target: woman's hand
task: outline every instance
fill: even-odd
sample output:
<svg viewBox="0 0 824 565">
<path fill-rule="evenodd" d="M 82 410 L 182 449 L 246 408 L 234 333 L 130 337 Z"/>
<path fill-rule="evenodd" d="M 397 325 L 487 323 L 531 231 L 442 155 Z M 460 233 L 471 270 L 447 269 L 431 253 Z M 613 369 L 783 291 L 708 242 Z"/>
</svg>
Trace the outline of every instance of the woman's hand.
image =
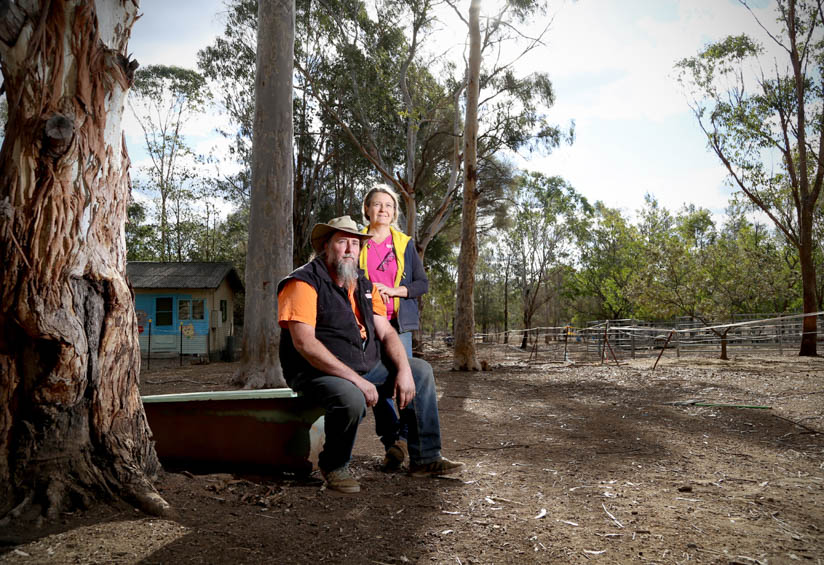
<svg viewBox="0 0 824 565">
<path fill-rule="evenodd" d="M 389 302 L 394 296 L 398 295 L 395 288 L 386 286 L 385 284 L 379 283 L 374 283 L 375 288 L 378 290 L 379 294 L 384 302 Z"/>
<path fill-rule="evenodd" d="M 387 286 L 381 283 L 374 283 L 375 288 L 377 289 L 382 299 L 387 302 L 394 297 L 399 297 L 403 298 L 408 296 L 408 290 L 406 286 L 392 287 Z"/>
</svg>

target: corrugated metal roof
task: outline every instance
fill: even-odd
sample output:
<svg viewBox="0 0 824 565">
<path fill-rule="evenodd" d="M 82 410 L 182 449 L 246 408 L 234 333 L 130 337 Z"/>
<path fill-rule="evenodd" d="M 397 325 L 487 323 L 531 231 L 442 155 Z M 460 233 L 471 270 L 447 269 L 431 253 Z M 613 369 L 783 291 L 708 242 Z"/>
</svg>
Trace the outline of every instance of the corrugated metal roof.
<svg viewBox="0 0 824 565">
<path fill-rule="evenodd" d="M 127 263 L 127 275 L 133 287 L 137 289 L 159 288 L 213 289 L 218 287 L 224 279 L 228 277 L 230 286 L 236 291 L 243 289 L 243 285 L 234 267 L 228 262 L 148 262 L 137 261 Z"/>
</svg>

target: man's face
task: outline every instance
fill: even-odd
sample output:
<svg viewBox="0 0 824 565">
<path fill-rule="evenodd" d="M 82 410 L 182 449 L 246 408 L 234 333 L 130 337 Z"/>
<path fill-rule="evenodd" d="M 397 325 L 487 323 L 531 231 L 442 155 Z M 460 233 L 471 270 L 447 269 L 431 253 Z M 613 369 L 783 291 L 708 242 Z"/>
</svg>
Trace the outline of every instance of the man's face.
<svg viewBox="0 0 824 565">
<path fill-rule="evenodd" d="M 357 263 L 360 251 L 360 239 L 350 234 L 343 232 L 337 232 L 326 242 L 326 261 L 330 271 L 336 274 L 339 284 L 349 286 L 357 279 Z"/>
<path fill-rule="evenodd" d="M 342 261 L 350 261 L 354 264 L 357 260 L 360 252 L 360 239 L 344 232 L 335 232 L 327 242 L 327 260 L 330 265 L 335 266 Z"/>
</svg>

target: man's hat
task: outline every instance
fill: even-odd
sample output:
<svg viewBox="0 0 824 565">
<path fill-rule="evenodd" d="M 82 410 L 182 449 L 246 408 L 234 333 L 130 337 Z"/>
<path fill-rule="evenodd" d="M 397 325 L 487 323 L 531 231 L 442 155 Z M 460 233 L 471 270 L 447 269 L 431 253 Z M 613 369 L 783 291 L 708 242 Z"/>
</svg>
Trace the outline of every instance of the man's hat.
<svg viewBox="0 0 824 565">
<path fill-rule="evenodd" d="M 327 223 L 319 223 L 314 226 L 311 233 L 311 243 L 314 250 L 319 253 L 323 250 L 323 247 L 328 238 L 336 231 L 340 231 L 359 238 L 361 241 L 372 238 L 372 234 L 362 233 L 358 228 L 357 224 L 348 215 L 334 218 Z"/>
</svg>

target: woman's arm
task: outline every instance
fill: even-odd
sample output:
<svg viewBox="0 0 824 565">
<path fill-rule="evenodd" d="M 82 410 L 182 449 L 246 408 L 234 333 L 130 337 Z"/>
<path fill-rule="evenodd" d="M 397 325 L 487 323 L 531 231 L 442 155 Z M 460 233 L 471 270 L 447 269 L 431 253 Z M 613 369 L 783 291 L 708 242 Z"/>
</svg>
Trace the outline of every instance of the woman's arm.
<svg viewBox="0 0 824 565">
<path fill-rule="evenodd" d="M 407 245 L 404 255 L 406 272 L 410 274 L 406 282 L 402 281 L 401 289 L 405 286 L 407 294 L 403 297 L 416 298 L 428 292 L 429 283 L 420 258 L 416 249 L 414 239 L 410 239 Z"/>
</svg>

